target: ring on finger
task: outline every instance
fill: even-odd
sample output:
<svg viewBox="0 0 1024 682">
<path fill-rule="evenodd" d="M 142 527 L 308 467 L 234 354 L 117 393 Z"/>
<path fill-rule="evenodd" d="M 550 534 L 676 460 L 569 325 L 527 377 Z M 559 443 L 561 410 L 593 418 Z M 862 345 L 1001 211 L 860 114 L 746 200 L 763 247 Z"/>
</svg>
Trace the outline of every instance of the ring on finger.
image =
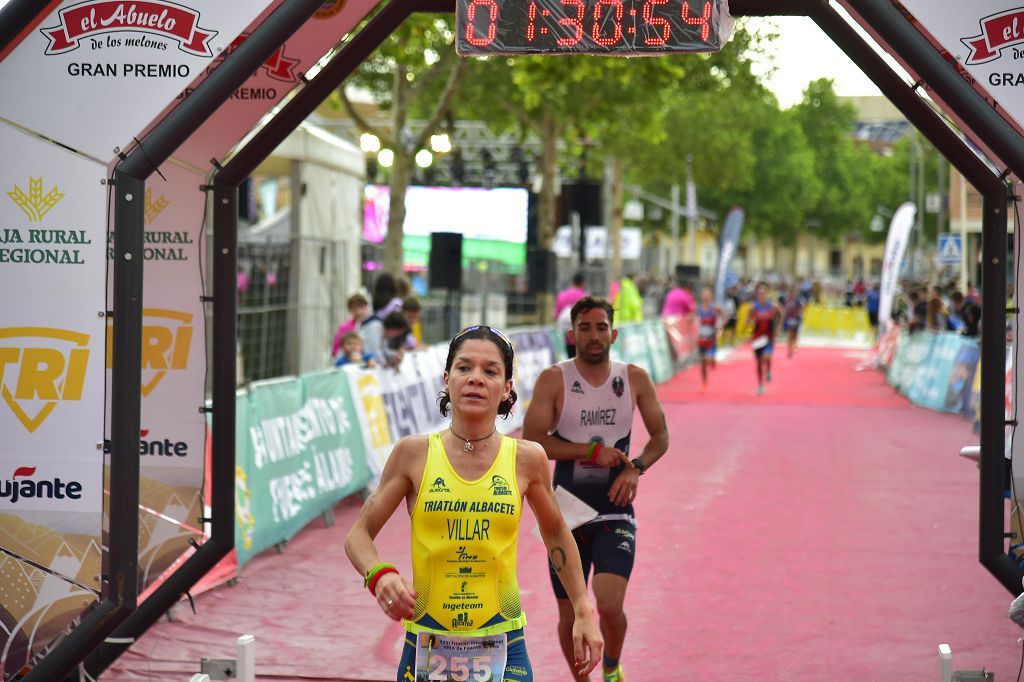
<svg viewBox="0 0 1024 682">
<path fill-rule="evenodd" d="M 385 601 L 387 607 L 389 607 L 393 605 L 394 601 L 393 599 L 387 599 L 386 602 Z"/>
</svg>

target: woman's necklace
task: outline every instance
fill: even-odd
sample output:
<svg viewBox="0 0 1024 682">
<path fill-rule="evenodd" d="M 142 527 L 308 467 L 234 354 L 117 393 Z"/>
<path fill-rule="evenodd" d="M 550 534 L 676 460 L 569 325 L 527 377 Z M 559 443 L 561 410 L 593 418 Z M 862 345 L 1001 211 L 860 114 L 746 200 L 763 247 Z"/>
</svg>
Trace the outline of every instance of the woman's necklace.
<svg viewBox="0 0 1024 682">
<path fill-rule="evenodd" d="M 464 451 L 473 451 L 474 447 L 473 443 L 489 439 L 496 431 L 496 427 L 493 428 L 491 433 L 484 437 L 471 439 L 460 436 L 454 432 L 453 428 L 450 426 L 449 431 L 458 439 L 464 441 Z"/>
</svg>

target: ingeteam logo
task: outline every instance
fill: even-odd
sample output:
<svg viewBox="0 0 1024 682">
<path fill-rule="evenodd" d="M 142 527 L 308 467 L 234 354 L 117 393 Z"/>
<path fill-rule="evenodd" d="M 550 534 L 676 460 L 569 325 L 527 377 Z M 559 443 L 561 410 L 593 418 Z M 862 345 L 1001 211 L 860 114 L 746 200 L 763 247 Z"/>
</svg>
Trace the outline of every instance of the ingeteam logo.
<svg viewBox="0 0 1024 682">
<path fill-rule="evenodd" d="M 0 328 L 0 395 L 25 429 L 32 433 L 46 420 L 60 402 L 81 401 L 89 356 L 89 335 L 69 330 L 38 327 Z"/>
<path fill-rule="evenodd" d="M 142 347 L 142 368 L 143 374 L 142 395 L 148 397 L 170 371 L 183 371 L 188 367 L 191 344 L 194 328 L 192 324 L 193 314 L 173 310 L 150 308 L 145 308 L 143 312 Z M 113 327 L 111 319 L 107 327 L 107 350 L 106 365 L 108 369 L 112 367 L 114 354 L 113 341 Z"/>
<path fill-rule="evenodd" d="M 15 185 L 12 191 L 6 193 L 32 222 L 40 222 L 44 216 L 62 200 L 64 196 L 55 185 L 44 195 L 43 188 L 43 179 L 29 177 L 29 189 L 27 193 L 19 186 Z"/>
<path fill-rule="evenodd" d="M 49 55 L 65 53 L 77 49 L 83 39 L 99 34 L 128 32 L 149 34 L 172 39 L 178 43 L 181 51 L 198 56 L 213 56 L 208 43 L 219 32 L 199 27 L 200 13 L 190 8 L 162 0 L 138 0 L 131 2 L 116 0 L 90 0 L 59 10 L 60 23 L 56 26 L 42 28 L 41 32 L 50 42 L 44 54 Z M 140 40 L 140 46 L 149 46 Z"/>
<path fill-rule="evenodd" d="M 0 499 L 8 499 L 13 505 L 24 499 L 70 499 L 77 500 L 81 498 L 82 484 L 78 481 L 64 481 L 58 477 L 47 480 L 35 480 L 31 479 L 37 471 L 36 467 L 18 467 L 14 471 L 10 479 L 0 480 Z"/>
</svg>

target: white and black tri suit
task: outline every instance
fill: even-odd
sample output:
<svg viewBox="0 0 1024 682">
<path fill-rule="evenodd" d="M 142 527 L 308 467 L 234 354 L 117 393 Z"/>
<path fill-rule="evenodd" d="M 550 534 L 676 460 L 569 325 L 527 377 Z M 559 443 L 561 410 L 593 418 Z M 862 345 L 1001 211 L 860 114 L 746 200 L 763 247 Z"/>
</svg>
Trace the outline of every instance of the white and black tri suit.
<svg viewBox="0 0 1024 682">
<path fill-rule="evenodd" d="M 556 460 L 553 484 L 566 490 L 596 510 L 598 516 L 572 531 L 580 552 L 585 579 L 589 577 L 591 565 L 596 573 L 612 573 L 628 578 L 634 561 L 636 524 L 633 505 L 617 506 L 608 497 L 611 486 L 626 465 L 621 464 L 609 469 L 580 460 Z M 578 371 L 574 359 L 558 363 L 563 379 L 563 405 L 552 436 L 574 444 L 598 442 L 604 447 L 614 447 L 629 455 L 629 450 L 634 409 L 627 364 L 611 361 L 611 370 L 605 383 L 597 388 L 588 384 Z M 568 597 L 549 562 L 552 584 L 558 598 Z"/>
</svg>

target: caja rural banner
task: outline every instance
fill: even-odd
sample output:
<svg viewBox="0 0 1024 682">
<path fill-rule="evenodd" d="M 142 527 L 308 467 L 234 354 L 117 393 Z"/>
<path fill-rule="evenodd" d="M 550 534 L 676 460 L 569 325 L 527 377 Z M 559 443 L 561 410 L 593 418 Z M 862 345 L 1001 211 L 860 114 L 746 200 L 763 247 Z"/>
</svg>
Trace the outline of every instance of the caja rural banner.
<svg viewBox="0 0 1024 682">
<path fill-rule="evenodd" d="M 169 162 L 147 184 L 144 196 L 144 260 L 140 458 L 139 566 L 140 590 L 147 586 L 190 547 L 190 541 L 200 541 L 206 423 L 200 408 L 205 404 L 206 339 L 202 264 L 206 248 L 203 229 L 207 197 L 200 187 L 206 178 Z M 113 320 L 108 321 L 107 370 L 111 370 L 117 353 L 112 343 Z M 108 259 L 114 256 L 113 232 L 107 234 Z"/>
<path fill-rule="evenodd" d="M 344 372 L 331 370 L 302 377 L 254 384 L 247 395 L 238 399 L 239 424 L 245 424 L 245 433 L 239 433 L 236 476 L 236 550 L 240 567 L 255 554 L 291 537 L 310 521 L 342 499 L 366 486 L 372 475 L 364 455 L 364 445 L 353 398 Z"/>
<path fill-rule="evenodd" d="M 0 317 L 0 547 L 35 564 L 0 553 L 3 588 L 0 592 L 0 671 L 13 672 L 61 632 L 100 590 L 104 378 L 106 235 L 107 194 L 100 182 L 105 175 L 104 166 L 0 122 L 0 290 L 6 294 Z"/>
</svg>

